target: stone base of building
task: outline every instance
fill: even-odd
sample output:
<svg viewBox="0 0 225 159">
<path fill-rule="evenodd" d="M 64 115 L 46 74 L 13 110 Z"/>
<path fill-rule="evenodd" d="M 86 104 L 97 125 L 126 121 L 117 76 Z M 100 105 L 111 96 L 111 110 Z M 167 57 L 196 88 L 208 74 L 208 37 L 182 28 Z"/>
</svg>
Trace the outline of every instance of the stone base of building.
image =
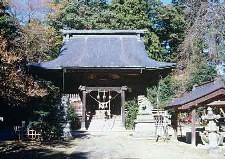
<svg viewBox="0 0 225 159">
<path fill-rule="evenodd" d="M 157 135 L 156 137 L 155 126 L 155 121 L 151 121 L 153 120 L 149 121 L 136 121 L 135 124 L 135 129 L 133 135 L 133 137 L 140 138 L 156 139 Z"/>
</svg>

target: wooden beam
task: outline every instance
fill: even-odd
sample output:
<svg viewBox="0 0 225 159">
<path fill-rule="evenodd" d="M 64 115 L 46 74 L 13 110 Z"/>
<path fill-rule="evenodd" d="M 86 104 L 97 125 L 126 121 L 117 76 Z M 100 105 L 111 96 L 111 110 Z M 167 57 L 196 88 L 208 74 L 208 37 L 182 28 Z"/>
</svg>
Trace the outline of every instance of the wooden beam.
<svg viewBox="0 0 225 159">
<path fill-rule="evenodd" d="M 192 130 L 191 128 L 192 133 L 191 142 L 193 146 L 196 146 L 196 125 L 195 127 L 196 119 L 196 109 L 193 109 L 192 112 Z"/>
<path fill-rule="evenodd" d="M 97 91 L 101 91 L 99 92 L 104 91 L 115 91 L 119 93 L 121 92 L 121 87 L 86 87 L 86 91 L 88 92 Z"/>
</svg>

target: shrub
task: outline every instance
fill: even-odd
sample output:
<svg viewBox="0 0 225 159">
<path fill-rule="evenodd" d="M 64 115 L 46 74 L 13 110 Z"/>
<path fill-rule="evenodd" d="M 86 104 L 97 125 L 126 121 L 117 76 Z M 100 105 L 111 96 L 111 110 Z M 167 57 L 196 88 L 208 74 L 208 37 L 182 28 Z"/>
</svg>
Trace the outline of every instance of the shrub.
<svg viewBox="0 0 225 159">
<path fill-rule="evenodd" d="M 132 99 L 134 100 L 127 101 L 125 104 L 126 114 L 125 121 L 125 125 L 126 129 L 133 129 L 134 127 L 134 122 L 137 116 L 138 112 L 138 104 L 136 99 Z"/>
<path fill-rule="evenodd" d="M 76 130 L 80 128 L 81 126 L 81 124 L 79 118 L 76 113 L 74 109 L 70 106 L 67 112 L 67 119 L 69 120 L 70 124 L 71 131 L 72 130 Z"/>
<path fill-rule="evenodd" d="M 62 106 L 61 105 L 61 98 L 60 93 L 58 88 L 52 85 L 49 82 L 45 82 L 46 86 L 48 89 L 48 95 L 45 96 L 41 98 L 33 98 L 31 102 L 32 103 L 31 108 L 31 112 L 29 120 L 29 123 L 28 127 L 40 131 L 42 134 L 43 140 L 44 140 L 60 139 L 63 133 L 63 125 L 65 120 L 64 118 L 65 114 Z"/>
</svg>

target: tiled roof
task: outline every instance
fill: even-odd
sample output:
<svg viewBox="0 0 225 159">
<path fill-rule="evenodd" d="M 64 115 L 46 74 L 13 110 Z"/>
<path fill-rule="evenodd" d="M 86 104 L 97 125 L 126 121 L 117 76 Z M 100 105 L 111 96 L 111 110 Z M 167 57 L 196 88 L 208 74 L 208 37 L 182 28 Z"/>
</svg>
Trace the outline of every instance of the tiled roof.
<svg viewBox="0 0 225 159">
<path fill-rule="evenodd" d="M 195 100 L 213 92 L 220 89 L 225 89 L 224 81 L 220 78 L 219 78 L 214 81 L 198 86 L 194 88 L 193 89 L 193 90 L 189 92 L 184 94 L 182 97 L 173 99 L 169 105 L 168 107 L 179 106 L 180 106 Z"/>
<path fill-rule="evenodd" d="M 74 69 L 85 68 L 95 68 L 99 69 L 104 68 L 125 68 L 155 69 L 161 69 L 175 67 L 174 63 L 159 62 L 149 58 L 147 55 L 143 41 L 140 37 L 141 31 L 137 32 L 129 30 L 127 31 L 105 31 L 107 30 L 99 31 L 80 31 L 74 32 L 74 35 L 65 41 L 62 48 L 59 56 L 55 59 L 51 61 L 35 64 L 31 64 L 30 67 L 34 67 L 38 68 L 49 69 L 74 68 Z M 68 34 L 72 33 L 68 31 L 63 34 L 69 33 Z"/>
</svg>

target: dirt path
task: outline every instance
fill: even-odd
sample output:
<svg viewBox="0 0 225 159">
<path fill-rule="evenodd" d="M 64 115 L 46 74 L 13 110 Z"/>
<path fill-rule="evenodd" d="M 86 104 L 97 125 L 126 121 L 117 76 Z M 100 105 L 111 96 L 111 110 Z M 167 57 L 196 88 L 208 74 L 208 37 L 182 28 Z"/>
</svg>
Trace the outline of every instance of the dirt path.
<svg viewBox="0 0 225 159">
<path fill-rule="evenodd" d="M 81 139 L 76 140 L 77 146 L 73 147 L 68 151 L 73 151 L 69 158 L 78 158 L 101 159 L 113 159 L 130 158 L 137 159 L 135 158 L 148 159 L 201 159 L 199 158 L 207 159 L 212 158 L 208 155 L 207 150 L 199 148 L 195 148 L 190 145 L 184 143 L 178 142 L 171 142 L 173 141 L 165 142 L 160 141 L 156 143 L 155 141 L 150 140 L 136 139 L 126 133 L 117 133 L 113 132 L 115 133 L 110 133 L 106 134 L 98 133 L 87 136 Z"/>
<path fill-rule="evenodd" d="M 0 158 L 3 159 L 225 159 L 225 146 L 222 147 L 223 152 L 223 157 L 210 157 L 206 149 L 195 147 L 191 145 L 180 142 L 171 141 L 165 142 L 162 141 L 156 142 L 152 140 L 141 139 L 137 139 L 131 136 L 130 137 L 130 132 L 110 132 L 108 133 L 101 133 L 81 134 L 77 137 L 67 142 L 65 142 L 47 145 L 26 142 L 16 143 L 14 142 L 0 143 Z"/>
</svg>

